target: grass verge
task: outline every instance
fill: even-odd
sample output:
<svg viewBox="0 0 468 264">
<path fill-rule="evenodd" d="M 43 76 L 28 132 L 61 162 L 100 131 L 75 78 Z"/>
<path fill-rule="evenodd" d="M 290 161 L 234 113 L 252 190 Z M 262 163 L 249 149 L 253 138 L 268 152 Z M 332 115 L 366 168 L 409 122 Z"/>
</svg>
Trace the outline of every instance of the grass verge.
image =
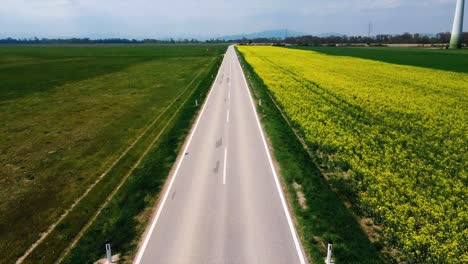
<svg viewBox="0 0 468 264">
<path fill-rule="evenodd" d="M 273 150 L 273 154 L 279 166 L 284 187 L 287 192 L 304 248 L 311 261 L 315 263 L 323 263 L 326 253 L 326 245 L 328 240 L 332 240 L 334 244 L 334 258 L 337 263 L 382 263 L 383 261 L 377 250 L 380 246 L 372 243 L 361 228 L 356 218 L 344 205 L 337 194 L 333 191 L 307 151 L 303 146 L 285 117 L 277 106 L 267 87 L 251 66 L 246 62 L 241 53 L 237 53 L 254 98 L 257 102 L 261 100 L 261 104 L 257 104 L 257 109 Z"/>
<path fill-rule="evenodd" d="M 139 239 L 147 224 L 153 207 L 166 180 L 172 166 L 198 112 L 199 108 L 190 103 L 195 101 L 195 99 L 202 100 L 206 97 L 222 59 L 217 59 L 216 63 L 211 67 L 209 73 L 201 80 L 197 84 L 194 92 L 188 95 L 186 102 L 174 118 L 168 117 L 169 126 L 162 134 L 160 139 L 122 186 L 120 190 L 103 210 L 94 223 L 87 229 L 78 243 L 64 259 L 62 263 L 92 263 L 98 259 L 104 257 L 105 250 L 104 246 L 107 241 L 111 242 L 114 252 L 120 253 L 125 261 L 131 261 Z"/>
</svg>

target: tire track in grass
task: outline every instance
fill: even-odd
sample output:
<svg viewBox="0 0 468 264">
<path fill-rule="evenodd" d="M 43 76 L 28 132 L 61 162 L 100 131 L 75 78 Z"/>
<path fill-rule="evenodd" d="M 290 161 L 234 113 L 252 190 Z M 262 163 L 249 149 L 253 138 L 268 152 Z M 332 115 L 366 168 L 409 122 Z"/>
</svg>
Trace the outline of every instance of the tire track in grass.
<svg viewBox="0 0 468 264">
<path fill-rule="evenodd" d="M 81 196 L 73 202 L 71 206 L 60 216 L 58 220 L 51 225 L 49 227 L 46 231 L 41 234 L 39 239 L 34 242 L 26 251 L 16 262 L 16 264 L 20 264 L 46 239 L 49 234 L 53 232 L 56 228 L 90 192 L 94 189 L 96 185 L 104 179 L 107 175 L 128 153 L 139 142 L 156 123 L 173 105 L 192 85 L 198 78 L 204 70 L 201 70 L 183 90 L 177 97 L 173 99 L 154 120 L 142 131 L 139 135 L 109 167 L 91 184 Z"/>
</svg>

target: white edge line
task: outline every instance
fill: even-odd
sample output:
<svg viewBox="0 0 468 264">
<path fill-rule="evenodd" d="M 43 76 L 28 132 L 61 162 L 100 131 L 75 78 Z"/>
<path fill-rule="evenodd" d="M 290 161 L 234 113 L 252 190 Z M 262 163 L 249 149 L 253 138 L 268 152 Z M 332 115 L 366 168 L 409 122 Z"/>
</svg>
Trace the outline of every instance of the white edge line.
<svg viewBox="0 0 468 264">
<path fill-rule="evenodd" d="M 158 220 L 166 201 L 169 194 L 172 186 L 176 178 L 181 165 L 185 155 L 197 128 L 205 109 L 207 105 L 213 90 L 217 83 L 219 75 L 224 64 L 224 57 L 223 61 L 220 67 L 214 82 L 212 86 L 198 118 L 186 144 L 184 150 L 180 153 L 180 157 L 175 171 L 170 181 L 168 188 L 167 188 L 162 201 L 152 222 L 149 230 L 147 233 L 143 243 L 138 252 L 136 260 L 132 263 L 139 264 L 142 258 Z"/>
<path fill-rule="evenodd" d="M 276 185 L 285 214 L 286 215 L 288 224 L 290 229 L 301 264 L 306 264 L 303 252 L 299 242 L 295 228 L 283 194 L 276 170 L 275 170 L 273 161 L 271 157 L 270 153 L 258 116 L 250 90 L 247 82 L 243 73 L 242 67 L 241 67 L 240 63 L 236 63 L 240 69 L 250 100 L 252 108 L 254 112 L 257 123 L 258 128 L 260 132 L 266 153 L 268 158 L 272 173 L 273 173 Z"/>
<path fill-rule="evenodd" d="M 226 183 L 226 177 L 227 161 L 227 147 L 225 147 L 224 156 L 224 163 L 223 178 L 223 185 L 227 184 Z"/>
</svg>

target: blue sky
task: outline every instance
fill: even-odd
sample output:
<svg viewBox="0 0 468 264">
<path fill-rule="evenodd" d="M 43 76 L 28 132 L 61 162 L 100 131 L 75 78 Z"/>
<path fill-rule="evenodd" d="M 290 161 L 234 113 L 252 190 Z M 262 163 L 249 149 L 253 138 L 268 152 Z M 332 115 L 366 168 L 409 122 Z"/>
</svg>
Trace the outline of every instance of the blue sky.
<svg viewBox="0 0 468 264">
<path fill-rule="evenodd" d="M 117 37 L 140 38 L 193 37 L 202 38 L 286 28 L 291 30 L 314 34 L 333 32 L 351 35 L 358 34 L 366 34 L 369 21 L 373 21 L 373 34 L 410 32 L 433 33 L 451 30 L 452 21 L 456 0 L 244 0 L 229 1 L 225 0 L 61 0 L 1 0 L 0 9 L 0 37 L 89 37 L 94 38 Z M 468 25 L 465 18 L 465 30 Z"/>
</svg>

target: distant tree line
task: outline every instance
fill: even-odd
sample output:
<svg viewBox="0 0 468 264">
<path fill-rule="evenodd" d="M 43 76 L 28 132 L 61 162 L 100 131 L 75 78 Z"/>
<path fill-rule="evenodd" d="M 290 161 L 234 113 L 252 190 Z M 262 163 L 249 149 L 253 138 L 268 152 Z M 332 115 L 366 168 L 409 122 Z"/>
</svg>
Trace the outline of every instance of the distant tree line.
<svg viewBox="0 0 468 264">
<path fill-rule="evenodd" d="M 442 32 L 434 35 L 414 34 L 408 33 L 392 35 L 388 34 L 383 34 L 370 37 L 368 36 L 330 36 L 324 37 L 308 35 L 309 36 L 289 37 L 285 39 L 277 38 L 264 38 L 229 40 L 217 39 L 213 39 L 202 41 L 195 39 L 144 39 L 140 40 L 121 38 L 94 39 L 86 38 L 69 38 L 65 39 L 59 38 L 54 39 L 46 38 L 25 38 L 21 39 L 9 38 L 0 39 L 0 44 L 171 44 L 204 43 L 241 43 L 245 44 L 252 43 L 271 43 L 281 45 L 287 44 L 296 45 L 304 45 L 319 46 L 328 45 L 332 46 L 337 45 L 356 45 L 363 44 L 374 45 L 397 44 L 431 44 L 436 45 L 447 44 L 450 42 L 451 32 Z M 462 44 L 468 47 L 468 32 L 464 32 L 462 38 Z"/>
<path fill-rule="evenodd" d="M 0 44 L 172 44 L 195 43 L 203 43 L 199 40 L 195 39 L 166 39 L 162 40 L 156 39 L 146 39 L 138 40 L 134 39 L 118 38 L 97 39 L 83 38 L 36 38 L 22 38 L 24 39 L 8 38 L 0 39 Z M 213 39 L 212 40 L 208 40 L 202 42 L 208 43 L 217 43 L 222 41 Z"/>
<path fill-rule="evenodd" d="M 249 40 L 241 40 L 241 43 L 276 43 L 280 44 L 281 43 L 297 45 L 311 45 L 315 46 L 328 45 L 345 45 L 368 44 L 376 45 L 393 44 L 447 44 L 450 42 L 451 34 L 450 32 L 441 32 L 432 36 L 415 33 L 417 34 L 406 33 L 394 35 L 384 34 L 370 37 L 366 36 L 332 36 L 322 37 L 309 35 L 309 36 L 289 37 L 283 40 L 279 39 L 266 39 L 262 38 Z M 468 32 L 464 32 L 462 38 L 462 42 L 464 45 L 468 45 Z"/>
</svg>

